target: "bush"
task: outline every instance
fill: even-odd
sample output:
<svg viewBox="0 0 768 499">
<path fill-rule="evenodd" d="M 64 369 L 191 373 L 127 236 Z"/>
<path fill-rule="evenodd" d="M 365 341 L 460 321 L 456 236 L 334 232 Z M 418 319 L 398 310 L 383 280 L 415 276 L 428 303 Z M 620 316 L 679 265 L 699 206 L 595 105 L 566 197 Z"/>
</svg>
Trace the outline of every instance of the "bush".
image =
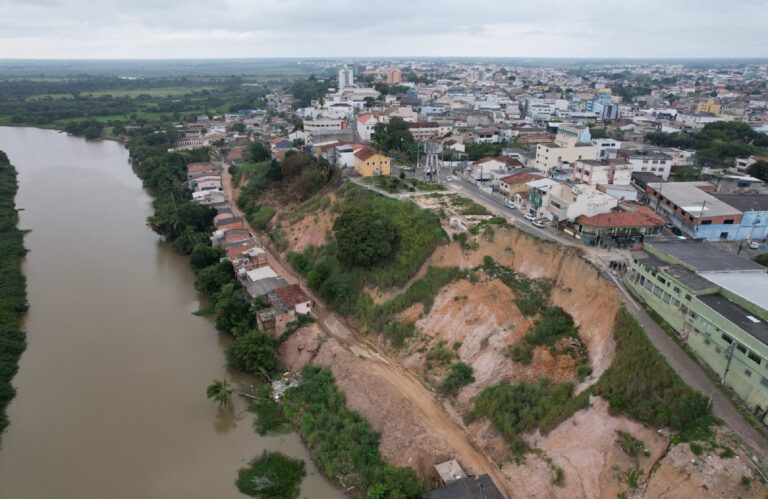
<svg viewBox="0 0 768 499">
<path fill-rule="evenodd" d="M 378 218 L 371 213 L 358 208 L 347 208 L 336 220 L 333 227 L 338 247 L 340 260 L 346 263 L 360 267 L 370 267 L 390 258 L 396 250 L 399 237 L 397 229 L 392 222 L 385 218 Z"/>
<path fill-rule="evenodd" d="M 645 447 L 644 443 L 626 431 L 619 430 L 617 431 L 619 438 L 619 444 L 624 451 L 631 457 L 638 457 L 640 454 L 645 452 Z"/>
<path fill-rule="evenodd" d="M 240 469 L 236 483 L 238 490 L 244 494 L 262 499 L 287 499 L 299 497 L 300 492 L 300 485 L 306 474 L 304 461 L 291 458 L 279 452 L 264 452 L 261 457 L 257 458 L 250 462 L 249 467 Z"/>
<path fill-rule="evenodd" d="M 261 207 L 250 215 L 250 221 L 254 228 L 258 230 L 267 230 L 274 215 L 276 211 L 274 208 L 268 207 Z"/>
<path fill-rule="evenodd" d="M 326 475 L 340 479 L 348 486 L 354 486 L 364 495 L 375 498 L 421 499 L 428 488 L 411 468 L 397 468 L 384 463 L 379 452 L 379 436 L 359 414 L 346 408 L 344 394 L 335 387 L 332 373 L 326 368 L 308 365 L 302 370 L 302 381 L 297 385 L 286 390 L 282 399 L 284 413 L 304 438 L 319 467 Z"/>
<path fill-rule="evenodd" d="M 273 340 L 267 334 L 257 330 L 252 331 L 252 332 L 236 337 L 228 349 L 226 354 L 228 365 L 235 369 L 250 374 L 259 375 L 273 375 L 282 371 L 282 366 L 279 360 Z"/>
<path fill-rule="evenodd" d="M 450 372 L 441 385 L 441 391 L 448 396 L 456 396 L 462 387 L 474 382 L 475 380 L 472 367 L 463 362 L 456 362 L 451 367 Z"/>
<path fill-rule="evenodd" d="M 754 259 L 754 261 L 761 265 L 768 267 L 768 253 L 762 253 L 764 254 L 757 255 Z"/>
<path fill-rule="evenodd" d="M 690 432 L 707 429 L 713 424 L 706 397 L 688 387 L 672 369 L 658 351 L 650 342 L 639 324 L 626 309 L 622 308 L 617 314 L 614 326 L 616 341 L 616 355 L 611 365 L 605 372 L 593 389 L 594 393 L 608 399 L 612 414 L 622 413 L 644 423 L 658 427 L 667 426 L 678 432 Z"/>
<path fill-rule="evenodd" d="M 465 416 L 465 422 L 469 424 L 483 417 L 488 418 L 510 446 L 515 454 L 520 455 L 528 450 L 528 446 L 521 435 L 539 428 L 552 428 L 576 411 L 586 405 L 588 398 L 582 396 L 572 399 L 573 383 L 550 384 L 549 380 L 545 379 L 535 384 L 525 383 L 514 385 L 506 381 L 485 388 L 478 396 L 473 407 Z"/>
<path fill-rule="evenodd" d="M 257 393 L 258 399 L 249 405 L 249 410 L 255 414 L 254 425 L 255 431 L 260 435 L 276 435 L 290 432 L 291 426 L 284 416 L 281 407 L 272 397 L 271 385 L 264 384 L 259 387 Z"/>
</svg>

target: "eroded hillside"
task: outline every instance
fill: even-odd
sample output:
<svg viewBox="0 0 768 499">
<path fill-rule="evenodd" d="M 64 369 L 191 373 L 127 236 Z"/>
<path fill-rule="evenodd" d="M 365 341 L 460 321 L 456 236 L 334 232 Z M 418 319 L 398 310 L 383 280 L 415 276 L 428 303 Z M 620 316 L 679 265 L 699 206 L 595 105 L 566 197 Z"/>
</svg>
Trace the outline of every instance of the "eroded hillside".
<svg viewBox="0 0 768 499">
<path fill-rule="evenodd" d="M 272 229 L 284 257 L 306 278 L 306 283 L 345 317 L 356 333 L 338 323 L 338 334 L 327 334 L 333 323 L 300 329 L 280 347 L 284 361 L 294 372 L 307 362 L 330 366 L 351 408 L 360 412 L 382 435 L 381 453 L 391 463 L 411 466 L 430 479 L 433 465 L 451 457 L 471 456 L 463 464 L 473 472 L 488 458 L 495 462 L 494 478 L 510 497 L 614 497 L 618 495 L 656 497 L 664 494 L 659 476 L 672 477 L 676 484 L 669 490 L 696 491 L 698 496 L 721 497 L 724 485 L 739 485 L 726 471 L 705 460 L 694 466 L 683 466 L 681 458 L 689 443 L 671 444 L 673 433 L 708 424 L 697 399 L 653 350 L 644 335 L 625 323 L 630 315 L 623 311 L 621 294 L 576 250 L 535 238 L 488 216 L 475 216 L 468 231 L 455 229 L 455 210 L 434 206 L 446 237 L 442 241 L 406 231 L 407 271 L 387 273 L 388 266 L 366 270 L 347 265 L 335 246 L 333 225 L 350 202 L 350 189 L 357 208 L 370 208 L 385 218 L 394 207 L 397 230 L 434 221 L 400 205 L 411 201 L 370 202 L 371 194 L 347 187 L 340 193 L 324 193 L 302 204 L 278 206 Z M 439 406 L 467 434 L 480 454 L 463 446 L 459 439 L 447 439 L 430 414 Z M 432 388 L 429 405 L 413 399 L 424 395 L 394 383 L 385 371 L 403 369 Z M 625 335 L 623 360 L 635 353 L 649 357 L 649 375 L 618 358 L 617 330 L 631 330 L 631 342 Z M 691 400 L 690 425 L 669 417 L 660 404 L 675 404 L 675 400 Z M 640 401 L 621 402 L 626 397 L 642 397 L 648 381 L 662 393 L 644 412 Z M 529 396 L 528 406 L 538 420 L 494 400 Z M 381 354 L 355 348 L 346 338 L 358 334 L 383 350 Z M 708 433 L 709 455 L 719 455 L 726 446 Z M 763 486 L 755 481 L 738 495 L 763 494 Z M 735 457 L 721 458 L 745 461 L 746 457 L 732 442 Z M 513 422 L 499 420 L 504 413 L 520 419 Z M 625 372 L 636 369 L 636 380 Z M 642 377 L 658 377 L 653 383 Z"/>
</svg>

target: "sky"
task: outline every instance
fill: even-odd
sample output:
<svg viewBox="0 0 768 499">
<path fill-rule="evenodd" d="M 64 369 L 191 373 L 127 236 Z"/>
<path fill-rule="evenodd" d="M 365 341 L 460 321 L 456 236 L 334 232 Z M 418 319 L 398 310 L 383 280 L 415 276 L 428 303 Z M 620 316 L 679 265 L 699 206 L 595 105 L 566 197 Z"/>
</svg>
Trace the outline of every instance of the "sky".
<svg viewBox="0 0 768 499">
<path fill-rule="evenodd" d="M 417 57 L 421 56 L 492 57 L 699 58 L 724 57 L 768 57 L 768 0 L 461 0 L 207 0 L 0 0 L 0 58 L 240 58 L 285 57 Z"/>
</svg>

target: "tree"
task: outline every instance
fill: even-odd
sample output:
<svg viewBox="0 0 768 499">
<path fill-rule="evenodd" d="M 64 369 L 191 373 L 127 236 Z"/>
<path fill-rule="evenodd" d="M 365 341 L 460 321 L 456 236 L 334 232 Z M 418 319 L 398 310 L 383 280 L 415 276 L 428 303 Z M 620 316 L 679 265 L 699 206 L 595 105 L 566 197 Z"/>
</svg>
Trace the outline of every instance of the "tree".
<svg viewBox="0 0 768 499">
<path fill-rule="evenodd" d="M 746 171 L 748 174 L 765 182 L 768 182 L 768 162 L 758 161 L 748 167 Z"/>
<path fill-rule="evenodd" d="M 243 123 L 237 122 L 239 123 L 235 123 L 232 127 L 232 130 L 239 133 L 243 133 L 245 132 L 247 128 L 245 124 Z"/>
<path fill-rule="evenodd" d="M 346 208 L 335 222 L 333 228 L 339 251 L 339 257 L 343 262 L 360 267 L 370 267 L 391 257 L 395 252 L 399 238 L 397 229 L 393 223 L 387 219 L 377 217 L 364 208 Z"/>
<path fill-rule="evenodd" d="M 248 151 L 247 157 L 250 161 L 257 162 L 268 161 L 271 157 L 271 152 L 267 149 L 263 143 L 257 141 L 253 143 L 250 147 Z"/>
<path fill-rule="evenodd" d="M 199 291 L 211 296 L 215 293 L 219 292 L 225 284 L 235 281 L 234 272 L 232 265 L 228 260 L 224 262 L 218 263 L 202 269 L 196 276 L 195 284 L 195 288 Z"/>
<path fill-rule="evenodd" d="M 194 246 L 190 258 L 190 266 L 194 271 L 198 271 L 210 266 L 218 263 L 223 254 L 221 250 L 215 249 L 208 244 L 201 243 Z"/>
<path fill-rule="evenodd" d="M 764 254 L 757 255 L 754 259 L 755 262 L 761 265 L 768 267 L 768 253 L 762 253 Z"/>
<path fill-rule="evenodd" d="M 233 280 L 223 285 L 214 297 L 215 301 L 214 309 L 215 325 L 219 330 L 238 336 L 251 330 L 254 325 L 255 317 L 251 310 L 251 303 L 239 282 Z"/>
<path fill-rule="evenodd" d="M 231 391 L 232 393 L 232 387 L 226 379 L 221 380 L 215 379 L 207 388 L 206 393 L 208 399 L 211 399 L 219 405 L 222 409 L 230 406 L 232 402 Z"/>
<path fill-rule="evenodd" d="M 380 123 L 375 126 L 371 139 L 374 146 L 391 154 L 395 154 L 400 153 L 411 159 L 415 158 L 418 146 L 408 127 L 408 123 L 401 118 L 397 117 L 393 117 L 388 123 Z"/>
<path fill-rule="evenodd" d="M 266 333 L 258 330 L 254 330 L 236 338 L 227 351 L 227 360 L 230 367 L 246 373 L 268 377 L 281 371 L 282 366 L 277 355 L 277 350 L 273 341 Z"/>
<path fill-rule="evenodd" d="M 451 367 L 450 372 L 442 384 L 441 389 L 444 393 L 450 396 L 455 396 L 462 387 L 475 381 L 473 373 L 473 368 L 464 362 L 456 362 Z"/>
</svg>

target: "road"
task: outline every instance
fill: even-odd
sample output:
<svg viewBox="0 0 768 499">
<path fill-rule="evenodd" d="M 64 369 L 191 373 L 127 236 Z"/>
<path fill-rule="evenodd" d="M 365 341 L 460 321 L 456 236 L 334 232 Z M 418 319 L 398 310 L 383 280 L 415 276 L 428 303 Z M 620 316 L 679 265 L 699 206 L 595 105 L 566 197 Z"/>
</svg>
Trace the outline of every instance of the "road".
<svg viewBox="0 0 768 499">
<path fill-rule="evenodd" d="M 299 283 L 303 289 L 314 302 L 313 312 L 318 324 L 324 333 L 334 338 L 345 348 L 360 358 L 369 362 L 369 373 L 377 375 L 386 380 L 401 393 L 405 399 L 411 401 L 413 408 L 430 427 L 436 429 L 449 447 L 456 452 L 455 457 L 469 470 L 477 474 L 488 473 L 500 488 L 506 488 L 508 482 L 486 454 L 476 448 L 470 441 L 466 429 L 451 418 L 440 401 L 412 373 L 395 362 L 390 362 L 384 352 L 361 336 L 351 328 L 334 312 L 328 309 L 323 302 L 308 288 L 303 280 L 270 244 L 266 244 L 269 265 L 290 283 Z M 231 177 L 225 168 L 222 176 L 225 195 L 228 200 L 237 199 L 238 189 L 234 188 Z M 230 206 L 234 215 L 241 217 L 252 234 L 260 234 L 252 228 L 235 203 L 230 201 Z M 512 491 L 506 490 L 507 495 L 511 497 Z"/>
<path fill-rule="evenodd" d="M 621 291 L 629 305 L 628 309 L 644 328 L 649 339 L 662 354 L 670 365 L 688 385 L 711 398 L 713 414 L 723 420 L 750 448 L 758 450 L 764 460 L 768 456 L 768 442 L 737 410 L 734 405 L 711 379 L 699 364 L 693 361 L 645 311 L 629 293 L 615 272 L 608 269 L 607 262 L 627 256 L 625 252 L 607 251 L 583 246 L 573 240 L 556 233 L 554 229 L 539 229 L 531 225 L 518 210 L 512 210 L 506 207 L 500 198 L 489 194 L 466 182 L 459 180 L 454 177 L 454 181 L 446 182 L 446 187 L 455 192 L 459 192 L 481 204 L 494 213 L 513 220 L 515 226 L 521 230 L 539 237 L 550 239 L 566 245 L 576 246 L 582 249 L 601 270 Z"/>
</svg>

